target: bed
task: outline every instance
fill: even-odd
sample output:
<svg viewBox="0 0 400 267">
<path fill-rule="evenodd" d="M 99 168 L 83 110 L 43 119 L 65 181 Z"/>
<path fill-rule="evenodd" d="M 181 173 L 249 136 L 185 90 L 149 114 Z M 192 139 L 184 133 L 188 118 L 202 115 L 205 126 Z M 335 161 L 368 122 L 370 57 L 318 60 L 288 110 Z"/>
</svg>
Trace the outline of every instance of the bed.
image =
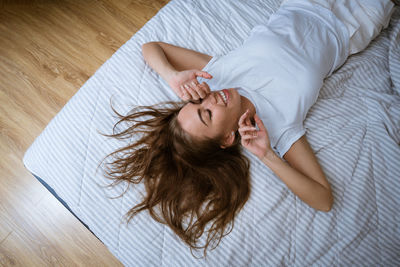
<svg viewBox="0 0 400 267">
<path fill-rule="evenodd" d="M 23 161 L 27 169 L 41 180 L 106 246 L 125 266 L 347 266 L 352 265 L 381 266 L 398 266 L 400 261 L 400 23 L 400 8 L 395 10 L 389 26 L 361 53 L 351 56 L 343 66 L 326 79 L 317 101 L 308 114 L 305 123 L 307 137 L 332 187 L 335 199 L 334 206 L 329 213 L 315 211 L 301 201 L 266 167 L 249 153 L 245 152 L 251 161 L 251 197 L 237 217 L 232 232 L 224 238 L 216 249 L 209 251 L 206 258 L 195 258 L 189 248 L 167 227 L 154 221 L 146 212 L 139 213 L 128 225 L 124 220 L 124 214 L 141 199 L 144 189 L 142 185 L 131 187 L 123 197 L 116 198 L 127 186 L 123 184 L 112 188 L 103 187 L 108 183 L 98 165 L 105 156 L 131 140 L 120 141 L 104 137 L 101 133 L 110 134 L 117 119 L 110 106 L 110 101 L 119 113 L 127 113 L 136 105 L 149 105 L 168 100 L 179 100 L 168 86 L 144 61 L 141 55 L 141 44 L 151 41 L 164 41 L 212 55 L 223 54 L 240 45 L 253 26 L 267 21 L 269 17 L 279 6 L 281 0 L 215 1 L 184 1 L 172 0 L 138 32 L 114 53 L 79 90 L 53 119 L 25 153 Z M 193 254 L 199 257 L 203 255 L 200 251 Z"/>
</svg>

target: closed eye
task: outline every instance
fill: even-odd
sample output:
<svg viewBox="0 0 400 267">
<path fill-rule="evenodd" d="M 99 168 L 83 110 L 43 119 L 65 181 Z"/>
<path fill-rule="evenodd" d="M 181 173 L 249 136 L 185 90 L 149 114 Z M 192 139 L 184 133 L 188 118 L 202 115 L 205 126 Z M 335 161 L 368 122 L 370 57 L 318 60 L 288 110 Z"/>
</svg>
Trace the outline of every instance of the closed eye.
<svg viewBox="0 0 400 267">
<path fill-rule="evenodd" d="M 212 112 L 208 109 L 206 109 L 207 113 L 208 111 L 210 122 L 212 118 Z"/>
<path fill-rule="evenodd" d="M 203 99 L 200 99 L 196 100 L 189 100 L 190 103 L 193 104 L 197 105 L 202 103 L 203 101 Z M 206 108 L 206 112 L 207 112 L 209 116 L 209 119 L 211 122 L 212 118 L 212 114 L 211 110 L 207 109 Z"/>
</svg>

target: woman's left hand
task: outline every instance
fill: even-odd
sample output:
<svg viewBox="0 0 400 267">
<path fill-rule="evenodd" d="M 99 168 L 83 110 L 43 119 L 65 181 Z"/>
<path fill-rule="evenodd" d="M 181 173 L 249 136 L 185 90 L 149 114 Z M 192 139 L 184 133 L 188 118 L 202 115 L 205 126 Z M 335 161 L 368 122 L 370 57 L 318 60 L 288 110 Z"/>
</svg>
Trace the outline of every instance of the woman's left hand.
<svg viewBox="0 0 400 267">
<path fill-rule="evenodd" d="M 249 116 L 249 109 L 239 118 L 239 132 L 241 136 L 241 142 L 244 147 L 260 159 L 262 159 L 268 152 L 272 151 L 269 138 L 268 133 L 262 121 L 257 114 L 254 115 L 254 119 L 259 130 L 251 124 Z"/>
<path fill-rule="evenodd" d="M 201 83 L 201 84 L 197 81 L 197 77 L 202 77 L 207 79 L 211 79 L 212 75 L 204 71 L 193 69 L 191 70 L 187 70 L 175 72 L 171 75 L 169 79 L 167 80 L 170 86 L 177 95 L 184 101 L 197 100 L 205 98 L 210 92 L 210 88 L 206 82 Z"/>
</svg>

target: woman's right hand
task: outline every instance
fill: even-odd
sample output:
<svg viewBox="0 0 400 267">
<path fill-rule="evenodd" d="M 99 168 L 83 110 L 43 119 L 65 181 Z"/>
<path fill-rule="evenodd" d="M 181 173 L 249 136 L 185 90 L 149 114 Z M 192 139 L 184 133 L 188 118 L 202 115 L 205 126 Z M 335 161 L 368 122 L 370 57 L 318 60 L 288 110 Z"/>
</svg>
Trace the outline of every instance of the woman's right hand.
<svg viewBox="0 0 400 267">
<path fill-rule="evenodd" d="M 169 85 L 173 90 L 182 100 L 186 101 L 203 99 L 210 93 L 210 89 L 206 82 L 204 82 L 201 84 L 197 81 L 197 77 L 202 77 L 210 80 L 213 76 L 206 72 L 193 69 L 194 70 L 188 70 L 175 72 L 170 78 L 168 82 Z"/>
<path fill-rule="evenodd" d="M 261 160 L 264 156 L 270 152 L 274 152 L 271 148 L 268 132 L 263 123 L 256 113 L 254 117 L 255 122 L 259 129 L 252 125 L 250 120 L 249 113 L 248 109 L 240 118 L 238 124 L 239 128 L 238 130 L 241 136 L 241 143 L 243 147 L 244 147 L 256 156 Z"/>
</svg>

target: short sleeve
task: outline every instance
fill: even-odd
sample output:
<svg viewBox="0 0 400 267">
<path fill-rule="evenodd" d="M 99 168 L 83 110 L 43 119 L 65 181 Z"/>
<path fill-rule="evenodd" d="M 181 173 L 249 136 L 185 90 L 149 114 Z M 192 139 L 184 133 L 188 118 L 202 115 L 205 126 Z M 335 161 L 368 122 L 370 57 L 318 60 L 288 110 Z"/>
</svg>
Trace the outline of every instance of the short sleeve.
<svg viewBox="0 0 400 267">
<path fill-rule="evenodd" d="M 306 131 L 302 125 L 298 125 L 291 128 L 286 129 L 282 134 L 279 139 L 277 143 L 273 148 L 278 155 L 278 156 L 282 158 L 295 142 L 306 133 Z"/>
<path fill-rule="evenodd" d="M 213 76 L 213 78 L 211 79 L 206 79 L 201 77 L 197 78 L 199 83 L 205 82 L 209 85 L 212 90 L 216 88 L 219 88 L 223 80 L 223 72 L 222 68 L 218 68 L 215 63 L 223 56 L 219 55 L 216 55 L 211 58 L 211 59 L 202 70 L 207 72 Z"/>
<path fill-rule="evenodd" d="M 216 61 L 222 56 L 220 55 L 214 55 L 204 67 L 202 70 L 204 71 L 208 71 L 211 67 L 212 69 L 212 67 L 215 62 Z"/>
</svg>

